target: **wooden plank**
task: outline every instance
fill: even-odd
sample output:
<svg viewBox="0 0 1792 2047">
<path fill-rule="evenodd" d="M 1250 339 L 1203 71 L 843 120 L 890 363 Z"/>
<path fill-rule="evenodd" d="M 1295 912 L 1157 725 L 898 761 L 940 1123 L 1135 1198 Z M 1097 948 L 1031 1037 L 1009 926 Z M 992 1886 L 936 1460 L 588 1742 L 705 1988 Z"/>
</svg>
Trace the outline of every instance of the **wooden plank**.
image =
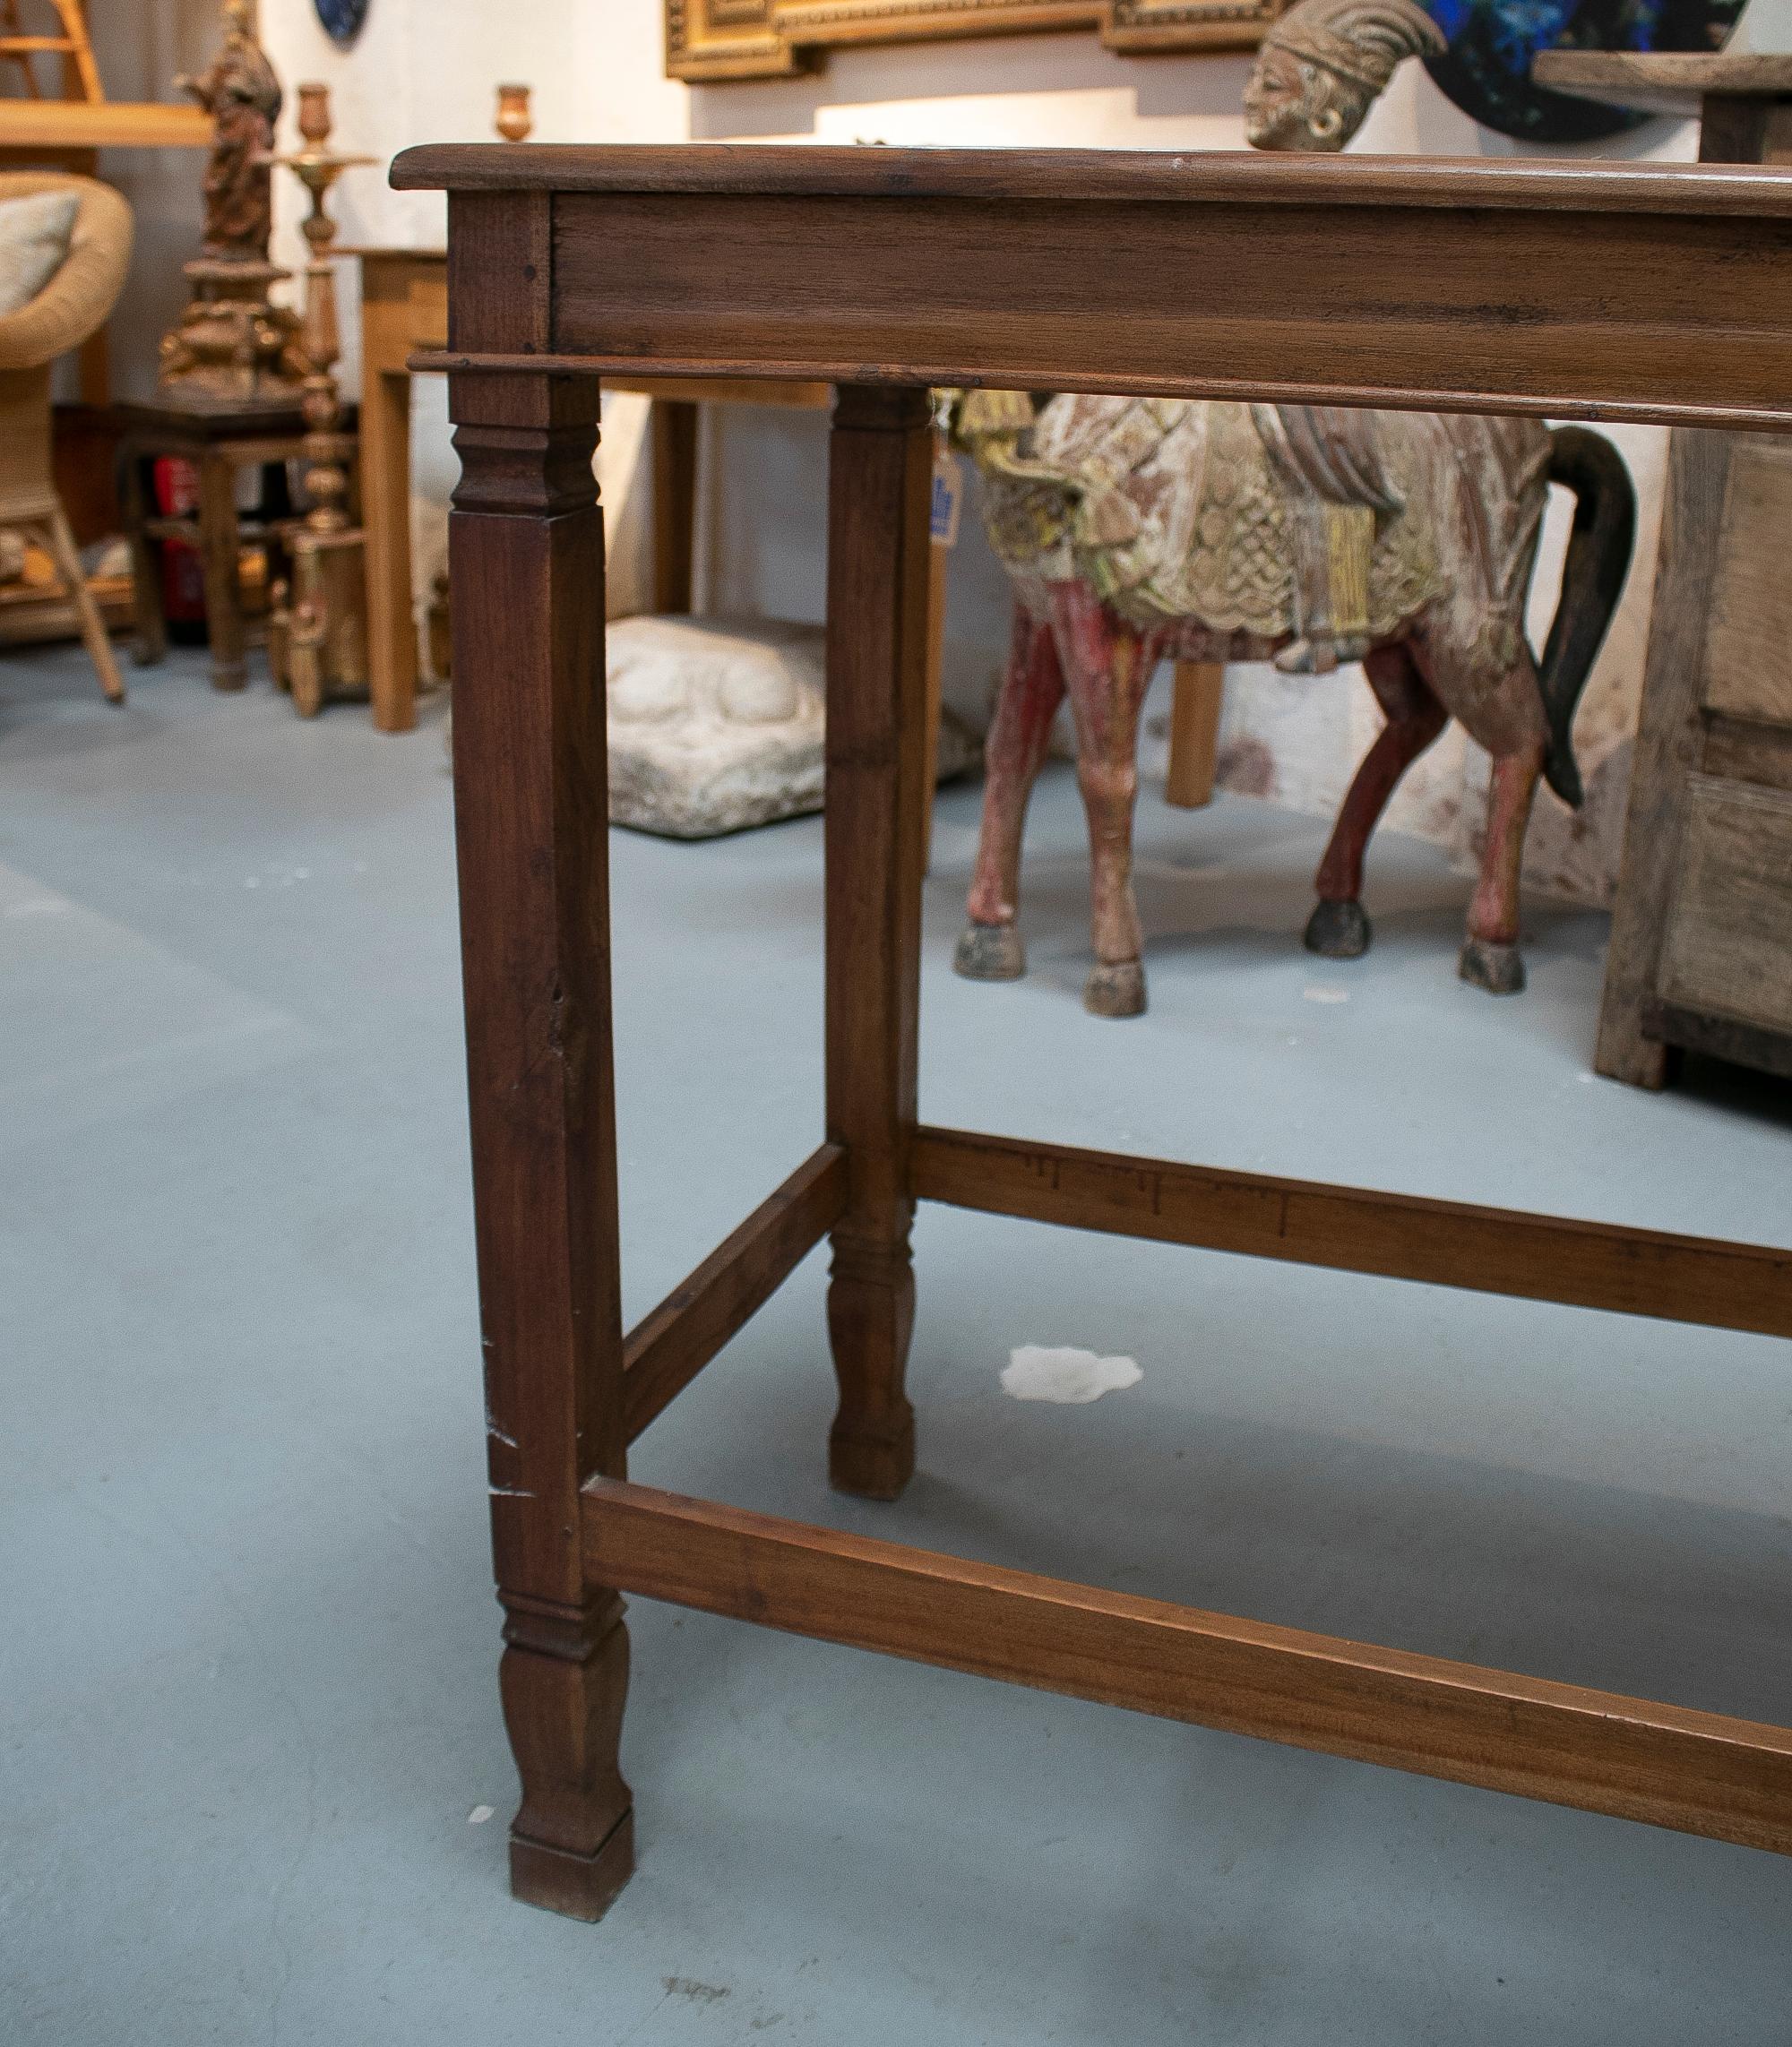
<svg viewBox="0 0 1792 2047">
<path fill-rule="evenodd" d="M 1792 587 L 1780 550 L 1792 517 L 1792 443 L 1760 436 L 1737 436 L 1732 445 L 1706 632 L 1702 697 L 1706 709 L 1738 718 L 1792 727 L 1792 665 L 1787 658 L 1792 644 Z"/>
<path fill-rule="evenodd" d="M 1531 64 L 1532 82 L 1572 97 L 1633 110 L 1659 113 L 1680 118 L 1697 118 L 1708 99 L 1738 98 L 1768 99 L 1792 97 L 1792 56 L 1776 53 L 1741 53 L 1616 51 L 1563 48 L 1540 51 Z"/>
<path fill-rule="evenodd" d="M 1740 1330 L 1792 1337 L 1792 1251 L 1116 1155 L 922 1126 L 910 1152 L 911 1183 L 918 1198 L 1028 1219 L 1259 1257 Z"/>
<path fill-rule="evenodd" d="M 454 185 L 459 207 L 497 182 L 554 194 L 554 339 L 515 351 L 457 333 L 463 361 L 495 372 L 547 350 L 550 365 L 617 373 L 1149 392 L 1770 427 L 1786 425 L 1792 358 L 1792 175 L 1762 166 L 1504 164 L 1162 152 L 1052 152 L 763 148 L 532 150 L 409 151 L 394 169 L 400 186 Z"/>
<path fill-rule="evenodd" d="M 819 1638 L 1171 1718 L 1784 1853 L 1792 1853 L 1792 1731 L 1096 1589 L 599 1479 L 586 1486 L 582 1507 L 586 1560 L 593 1578 L 627 1592 Z"/>
<path fill-rule="evenodd" d="M 1792 794 L 1696 774 L 1688 779 L 1681 852 L 1658 980 L 1658 996 L 1668 1005 L 1739 1021 L 1792 1039 Z"/>
<path fill-rule="evenodd" d="M 426 144 L 401 152 L 390 171 L 394 189 L 598 194 L 855 195 L 910 199 L 944 196 L 989 202 L 1130 200 L 1172 207 L 1226 208 L 1242 202 L 1300 208 L 1315 202 L 1371 212 L 1410 206 L 1547 213 L 1792 215 L 1792 181 L 1784 173 L 1738 166 L 1575 163 L 1548 159 L 1279 156 L 1260 152 L 1045 149 L 817 146 L 791 149 L 788 144 L 553 145 L 528 144 Z"/>
<path fill-rule="evenodd" d="M 1706 774 L 1792 792 L 1792 726 L 1762 726 L 1715 715 L 1706 719 L 1702 766 Z"/>
<path fill-rule="evenodd" d="M 93 150 L 115 148 L 210 148 L 214 126 L 210 116 L 196 106 L 116 102 L 90 103 L 56 99 L 0 99 L 0 149 L 46 148 Z"/>
<path fill-rule="evenodd" d="M 848 1188 L 846 1155 L 840 1146 L 824 1144 L 632 1332 L 625 1341 L 625 1398 L 628 1437 L 632 1442 L 694 1379 L 770 1297 L 834 1224 L 845 1208 Z"/>
<path fill-rule="evenodd" d="M 1656 996 L 1660 952 L 1679 855 L 1688 777 L 1699 765 L 1703 736 L 1699 701 L 1714 586 L 1720 565 L 1718 546 L 1735 436 L 1682 431 L 1672 435 L 1638 728 L 1631 770 L 1624 847 L 1605 970 L 1594 1061 L 1597 1072 L 1644 1088 L 1660 1088 L 1667 1076 L 1667 1047 L 1648 1029 L 1648 1007 Z"/>
</svg>

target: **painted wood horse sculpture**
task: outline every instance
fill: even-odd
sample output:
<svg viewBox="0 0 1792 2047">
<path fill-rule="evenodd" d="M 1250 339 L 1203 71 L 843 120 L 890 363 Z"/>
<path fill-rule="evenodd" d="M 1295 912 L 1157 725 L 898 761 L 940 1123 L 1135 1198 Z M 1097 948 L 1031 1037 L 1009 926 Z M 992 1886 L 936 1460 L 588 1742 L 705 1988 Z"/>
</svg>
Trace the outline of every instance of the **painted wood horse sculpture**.
<svg viewBox="0 0 1792 2047">
<path fill-rule="evenodd" d="M 1460 964 L 1463 977 L 1495 993 L 1521 988 L 1519 876 L 1524 835 L 1539 774 L 1570 804 L 1581 799 L 1569 727 L 1626 573 L 1633 535 L 1634 495 L 1622 458 L 1601 434 L 1530 421 L 1410 413 L 1361 414 L 1348 430 L 1330 413 L 1224 402 L 975 391 L 952 397 L 952 430 L 983 472 L 985 524 L 1016 590 L 1012 648 L 990 733 L 981 842 L 956 969 L 969 978 L 1012 979 L 1025 971 L 1017 917 L 1022 821 L 1059 701 L 1069 693 L 1090 841 L 1094 965 L 1084 989 L 1087 1008 L 1111 1017 L 1142 1013 L 1146 993 L 1130 866 L 1139 710 L 1151 672 L 1163 658 L 1216 663 L 1288 656 L 1283 665 L 1311 671 L 1358 652 L 1387 722 L 1351 784 L 1316 879 L 1319 901 L 1305 934 L 1309 949 L 1338 959 L 1361 955 L 1372 934 L 1360 899 L 1366 840 L 1402 773 L 1455 716 L 1495 759 L 1486 845 Z M 1524 614 L 1549 481 L 1572 489 L 1577 503 L 1560 600 L 1540 664 L 1525 641 Z M 1304 488 L 1314 470 L 1356 477 L 1357 487 Z M 1334 427 L 1337 460 L 1327 468 L 1322 443 Z M 1320 443 L 1292 461 L 1294 436 Z"/>
</svg>

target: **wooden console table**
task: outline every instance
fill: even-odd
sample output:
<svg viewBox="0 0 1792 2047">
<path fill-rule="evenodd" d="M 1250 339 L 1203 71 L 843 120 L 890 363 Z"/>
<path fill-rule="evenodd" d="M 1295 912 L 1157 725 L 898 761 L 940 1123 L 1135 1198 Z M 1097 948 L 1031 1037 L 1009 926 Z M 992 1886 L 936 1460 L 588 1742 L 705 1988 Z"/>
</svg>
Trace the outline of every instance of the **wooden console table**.
<svg viewBox="0 0 1792 2047">
<path fill-rule="evenodd" d="M 1792 430 L 1792 175 L 1753 168 L 835 148 L 541 149 L 511 146 L 411 151 L 393 182 L 451 191 L 450 347 L 427 365 L 448 372 L 463 471 L 454 509 L 456 804 L 493 1528 L 505 1642 L 500 1684 L 523 1793 L 511 1835 L 515 1892 L 574 1916 L 597 1917 L 632 1870 L 632 1799 L 616 1765 L 628 1662 L 621 1595 L 648 1595 L 805 1634 L 1468 1783 L 1792 1853 L 1792 1731 L 1111 1593 L 645 1489 L 626 1480 L 626 1450 L 824 1235 L 834 1249 L 827 1317 L 840 1400 L 829 1446 L 834 1484 L 880 1500 L 900 1493 L 916 1458 L 904 1372 L 914 1302 L 909 1231 L 918 1200 L 1193 1246 L 1792 1337 L 1792 1252 L 1125 1157 L 919 1124 L 916 1097 L 931 384 L 1291 399 Z M 823 380 L 836 384 L 830 484 L 825 1122 L 816 1152 L 633 1333 L 620 1325 L 608 950 L 601 528 L 591 474 L 601 375 Z"/>
</svg>

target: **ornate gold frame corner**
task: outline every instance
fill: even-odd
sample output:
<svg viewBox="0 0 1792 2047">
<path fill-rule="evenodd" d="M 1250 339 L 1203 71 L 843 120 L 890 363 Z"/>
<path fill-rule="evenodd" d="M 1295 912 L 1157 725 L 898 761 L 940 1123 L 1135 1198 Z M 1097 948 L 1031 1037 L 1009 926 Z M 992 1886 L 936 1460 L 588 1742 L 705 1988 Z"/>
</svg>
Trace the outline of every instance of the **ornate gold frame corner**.
<svg viewBox="0 0 1792 2047">
<path fill-rule="evenodd" d="M 833 48 L 861 45 L 939 40 L 1010 34 L 1094 30 L 1107 48 L 1129 54 L 1254 49 L 1286 0 L 665 0 L 668 75 L 694 82 L 785 77 L 820 68 Z"/>
</svg>

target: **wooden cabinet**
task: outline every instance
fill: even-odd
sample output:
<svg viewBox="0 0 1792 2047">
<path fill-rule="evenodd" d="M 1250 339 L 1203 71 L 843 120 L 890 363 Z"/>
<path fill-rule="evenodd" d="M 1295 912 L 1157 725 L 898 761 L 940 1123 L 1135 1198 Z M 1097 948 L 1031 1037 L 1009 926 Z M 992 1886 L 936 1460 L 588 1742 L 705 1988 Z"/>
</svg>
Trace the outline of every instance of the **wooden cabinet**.
<svg viewBox="0 0 1792 2047">
<path fill-rule="evenodd" d="M 1784 541 L 1792 528 L 1792 448 L 1775 438 L 1676 433 L 1625 845 L 1596 1060 L 1600 1072 L 1650 1088 L 1661 1085 L 1674 1047 L 1701 1050 L 1792 1077 L 1792 581 Z"/>
</svg>

